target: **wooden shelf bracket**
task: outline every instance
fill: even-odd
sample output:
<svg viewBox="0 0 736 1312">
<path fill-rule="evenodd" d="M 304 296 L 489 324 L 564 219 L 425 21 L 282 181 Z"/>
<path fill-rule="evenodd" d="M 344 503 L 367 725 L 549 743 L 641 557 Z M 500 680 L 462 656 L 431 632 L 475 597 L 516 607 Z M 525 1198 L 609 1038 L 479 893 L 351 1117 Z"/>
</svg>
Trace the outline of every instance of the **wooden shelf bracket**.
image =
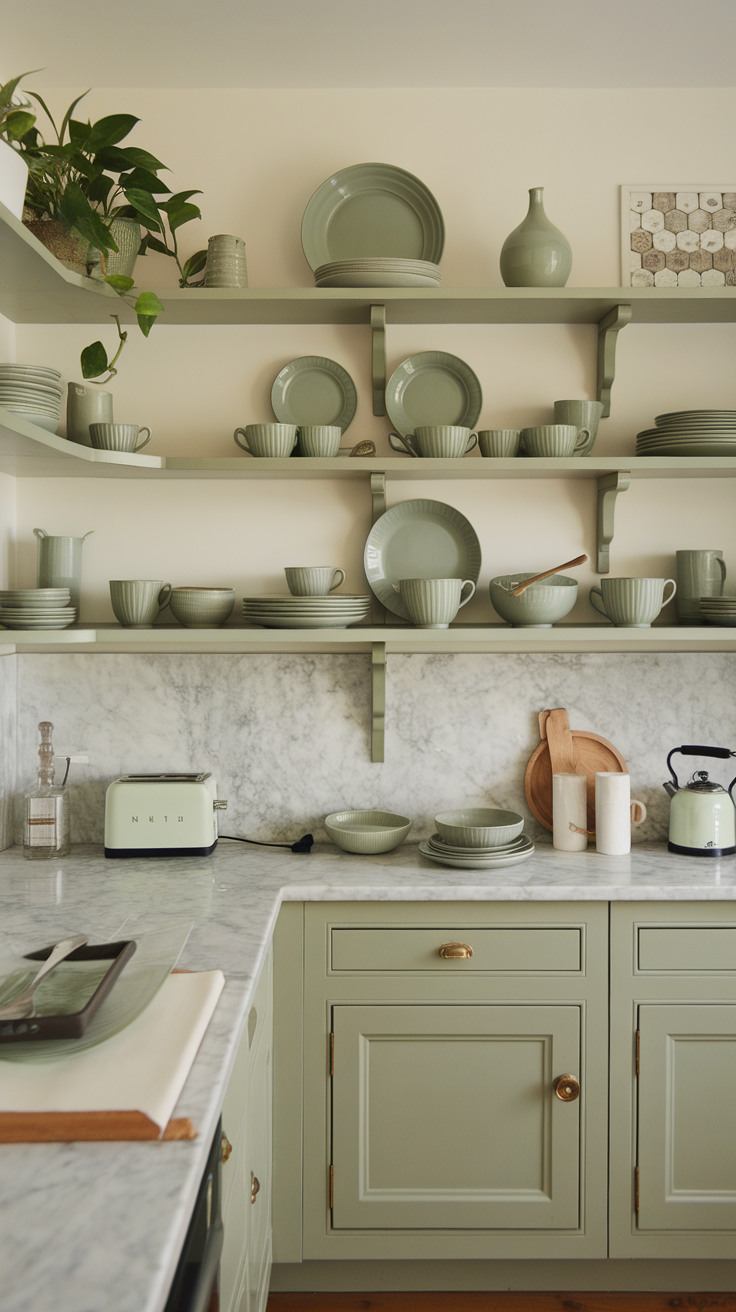
<svg viewBox="0 0 736 1312">
<path fill-rule="evenodd" d="M 615 503 L 619 493 L 628 490 L 631 477 L 629 473 L 619 472 L 601 476 L 597 480 L 596 538 L 597 566 L 598 574 L 607 574 L 610 570 L 610 559 L 609 550 L 614 534 Z"/>
<path fill-rule="evenodd" d="M 386 415 L 385 402 L 386 374 L 386 306 L 382 305 L 371 305 L 372 364 L 373 408 L 374 416 L 381 417 Z"/>
<path fill-rule="evenodd" d="M 633 307 L 629 304 L 620 304 L 607 313 L 598 323 L 597 380 L 597 398 L 603 405 L 602 417 L 610 416 L 611 390 L 615 376 L 615 361 L 618 332 L 631 321 Z"/>
<path fill-rule="evenodd" d="M 386 665 L 386 642 L 372 642 L 372 721 L 371 744 L 371 762 L 376 763 L 384 763 L 385 719 Z"/>
</svg>

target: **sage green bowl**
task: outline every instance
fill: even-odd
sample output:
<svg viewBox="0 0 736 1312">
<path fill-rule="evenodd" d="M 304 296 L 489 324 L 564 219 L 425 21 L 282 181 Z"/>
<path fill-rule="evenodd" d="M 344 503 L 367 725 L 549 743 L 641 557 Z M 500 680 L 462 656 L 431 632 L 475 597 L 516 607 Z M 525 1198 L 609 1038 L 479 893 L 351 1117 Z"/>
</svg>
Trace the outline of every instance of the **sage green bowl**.
<svg viewBox="0 0 736 1312">
<path fill-rule="evenodd" d="M 224 624 L 232 612 L 236 597 L 235 590 L 227 588 L 177 587 L 172 590 L 169 602 L 170 610 L 179 623 L 188 628 L 210 628 L 219 627 Z"/>
<path fill-rule="evenodd" d="M 373 855 L 393 850 L 405 840 L 411 827 L 411 820 L 403 816 L 376 810 L 349 810 L 329 814 L 325 820 L 325 828 L 329 838 L 344 851 L 357 854 Z"/>
<path fill-rule="evenodd" d="M 500 846 L 510 842 L 522 833 L 524 822 L 523 816 L 511 811 L 492 808 L 471 808 L 440 813 L 434 817 L 438 833 L 449 843 L 459 846 L 485 848 Z"/>
<path fill-rule="evenodd" d="M 572 609 L 577 599 L 578 581 L 572 577 L 556 575 L 534 584 L 518 597 L 511 595 L 511 589 L 540 571 L 525 572 L 495 577 L 489 584 L 490 599 L 493 606 L 502 619 L 516 627 L 550 627 L 565 617 Z"/>
</svg>

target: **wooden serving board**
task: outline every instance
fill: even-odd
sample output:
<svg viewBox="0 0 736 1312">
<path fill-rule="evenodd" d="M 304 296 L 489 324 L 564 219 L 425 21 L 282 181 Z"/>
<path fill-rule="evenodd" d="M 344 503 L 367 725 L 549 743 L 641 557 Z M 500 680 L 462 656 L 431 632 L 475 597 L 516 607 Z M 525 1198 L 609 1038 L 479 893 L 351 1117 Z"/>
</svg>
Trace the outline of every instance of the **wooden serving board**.
<svg viewBox="0 0 736 1312">
<path fill-rule="evenodd" d="M 539 719 L 541 741 L 527 763 L 524 780 L 526 802 L 535 818 L 547 830 L 552 831 L 552 774 L 559 771 L 584 774 L 587 778 L 587 829 L 595 831 L 595 773 L 600 772 L 628 773 L 626 761 L 618 749 L 604 737 L 588 731 L 570 730 L 566 710 L 541 711 Z M 549 717 L 554 717 L 554 731 L 548 742 L 547 729 Z M 572 744 L 572 759 L 569 754 L 568 734 Z M 551 741 L 555 758 L 554 766 L 550 752 Z"/>
</svg>

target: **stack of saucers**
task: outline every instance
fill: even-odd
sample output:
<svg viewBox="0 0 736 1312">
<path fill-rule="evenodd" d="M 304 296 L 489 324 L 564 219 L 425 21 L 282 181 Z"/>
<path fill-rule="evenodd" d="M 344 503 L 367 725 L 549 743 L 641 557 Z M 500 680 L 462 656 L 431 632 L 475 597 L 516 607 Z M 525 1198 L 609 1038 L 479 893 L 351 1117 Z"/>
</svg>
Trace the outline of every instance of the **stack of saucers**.
<svg viewBox="0 0 736 1312">
<path fill-rule="evenodd" d="M 38 629 L 62 629 L 72 624 L 76 617 L 76 609 L 70 606 L 70 590 L 63 588 L 31 588 L 0 591 L 0 624 L 9 629 L 27 630 Z"/>
<path fill-rule="evenodd" d="M 62 398 L 61 375 L 59 371 L 49 367 L 2 363 L 0 367 L 0 406 L 23 417 L 28 421 L 54 434 L 59 426 Z"/>
<path fill-rule="evenodd" d="M 529 859 L 534 853 L 534 844 L 522 831 L 523 817 L 511 811 L 482 808 L 442 813 L 434 817 L 439 832 L 419 844 L 419 852 L 438 864 L 461 869 L 488 869 L 517 864 Z"/>
<path fill-rule="evenodd" d="M 637 456 L 736 456 L 736 410 L 693 410 L 689 411 L 668 413 L 655 417 L 655 429 L 644 430 L 637 435 Z"/>
<path fill-rule="evenodd" d="M 441 282 L 441 269 L 431 262 L 417 259 L 389 257 L 362 257 L 332 262 L 318 267 L 315 272 L 315 284 L 319 287 L 437 287 Z"/>
<path fill-rule="evenodd" d="M 245 597 L 243 601 L 243 614 L 246 622 L 268 628 L 301 629 L 334 628 L 345 628 L 367 618 L 370 612 L 371 596 L 330 595 L 322 596 L 293 596 L 289 594 L 264 594 L 259 596 Z"/>
<path fill-rule="evenodd" d="M 725 627 L 736 627 L 736 596 L 725 595 L 700 598 L 700 612 L 705 622 Z"/>
</svg>

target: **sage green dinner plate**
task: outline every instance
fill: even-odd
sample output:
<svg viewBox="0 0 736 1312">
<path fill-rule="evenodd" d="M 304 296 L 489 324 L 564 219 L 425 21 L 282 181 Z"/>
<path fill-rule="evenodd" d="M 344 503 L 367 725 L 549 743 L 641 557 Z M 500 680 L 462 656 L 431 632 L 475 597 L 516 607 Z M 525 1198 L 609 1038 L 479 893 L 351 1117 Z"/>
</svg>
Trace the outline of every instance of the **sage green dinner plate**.
<svg viewBox="0 0 736 1312">
<path fill-rule="evenodd" d="M 305 256 L 312 270 L 336 261 L 366 257 L 390 257 L 419 259 L 438 264 L 444 248 L 445 231 L 442 214 L 434 196 L 417 177 L 395 166 L 381 163 L 366 163 L 352 166 L 338 171 L 325 180 L 308 202 L 302 221 L 302 244 Z"/>
<path fill-rule="evenodd" d="M 468 520 L 452 506 L 433 500 L 417 499 L 402 502 L 388 510 L 376 521 L 367 539 L 364 554 L 364 568 L 371 589 L 385 607 L 406 620 L 411 620 L 406 607 L 393 585 L 406 578 L 457 578 L 477 582 L 481 566 L 481 549 L 477 535 Z"/>
<path fill-rule="evenodd" d="M 271 392 L 271 404 L 278 422 L 300 425 L 322 425 L 339 426 L 344 434 L 354 417 L 357 406 L 357 392 L 352 379 L 345 369 L 336 362 L 325 357 L 308 356 L 298 358 L 285 366 L 276 377 Z"/>
<path fill-rule="evenodd" d="M 534 845 L 530 844 L 529 848 L 515 854 L 504 854 L 497 856 L 488 856 L 478 859 L 472 859 L 460 856 L 445 857 L 436 852 L 427 842 L 423 841 L 419 844 L 418 849 L 421 854 L 438 864 L 452 868 L 467 869 L 492 869 L 519 864 L 527 860 L 533 855 L 535 850 Z"/>
<path fill-rule="evenodd" d="M 431 425 L 461 426 L 472 429 L 476 423 L 482 407 L 482 392 L 479 380 L 471 368 L 458 357 L 441 351 L 425 351 L 409 357 L 392 374 L 386 388 L 386 409 L 392 424 L 402 437 L 414 433 L 416 426 Z"/>
</svg>

